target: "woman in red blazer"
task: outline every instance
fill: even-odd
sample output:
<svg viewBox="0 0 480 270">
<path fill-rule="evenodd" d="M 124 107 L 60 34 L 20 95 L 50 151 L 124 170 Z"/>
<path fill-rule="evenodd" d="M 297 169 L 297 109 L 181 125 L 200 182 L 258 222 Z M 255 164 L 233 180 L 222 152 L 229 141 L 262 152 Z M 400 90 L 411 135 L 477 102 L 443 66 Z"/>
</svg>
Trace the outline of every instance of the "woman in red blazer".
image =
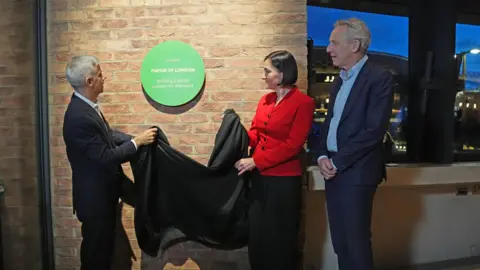
<svg viewBox="0 0 480 270">
<path fill-rule="evenodd" d="M 297 239 L 299 226 L 301 206 L 301 183 L 302 169 L 299 155 L 305 143 L 311 127 L 315 108 L 313 99 L 299 91 L 295 84 L 298 76 L 297 64 L 293 55 L 286 51 L 274 51 L 266 57 L 264 63 L 265 80 L 269 89 L 274 90 L 261 98 L 257 106 L 257 110 L 248 133 L 253 154 L 250 158 L 241 159 L 235 165 L 241 175 L 247 171 L 253 171 L 252 190 L 254 201 L 249 213 L 250 225 L 250 238 L 248 247 L 251 270 L 280 269 L 290 270 L 295 269 L 297 254 Z"/>
</svg>

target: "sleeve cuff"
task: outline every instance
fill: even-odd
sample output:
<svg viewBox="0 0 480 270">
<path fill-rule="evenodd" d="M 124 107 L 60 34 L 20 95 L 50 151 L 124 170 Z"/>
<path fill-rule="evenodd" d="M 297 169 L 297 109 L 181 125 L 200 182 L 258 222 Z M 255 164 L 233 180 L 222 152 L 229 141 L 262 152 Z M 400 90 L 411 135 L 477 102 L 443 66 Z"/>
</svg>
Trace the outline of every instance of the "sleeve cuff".
<svg viewBox="0 0 480 270">
<path fill-rule="evenodd" d="M 318 163 L 321 159 L 325 158 L 329 158 L 325 155 L 320 156 L 317 160 Z M 334 167 L 335 170 L 337 170 L 337 168 L 333 162 L 333 161 L 334 160 L 330 159 L 331 162 L 333 167 Z"/>
<path fill-rule="evenodd" d="M 332 159 L 330 159 L 330 161 L 335 170 L 337 170 L 337 168 Z"/>
<path fill-rule="evenodd" d="M 264 168 L 261 163 L 255 155 L 252 155 L 252 158 L 255 164 L 255 167 L 260 171 L 262 171 Z"/>
<path fill-rule="evenodd" d="M 329 158 L 325 155 L 320 156 L 317 160 L 318 163 L 321 159 L 325 158 Z"/>
<path fill-rule="evenodd" d="M 134 140 L 135 139 L 131 139 L 131 141 L 133 144 L 136 150 L 138 150 L 138 148 Z"/>
</svg>

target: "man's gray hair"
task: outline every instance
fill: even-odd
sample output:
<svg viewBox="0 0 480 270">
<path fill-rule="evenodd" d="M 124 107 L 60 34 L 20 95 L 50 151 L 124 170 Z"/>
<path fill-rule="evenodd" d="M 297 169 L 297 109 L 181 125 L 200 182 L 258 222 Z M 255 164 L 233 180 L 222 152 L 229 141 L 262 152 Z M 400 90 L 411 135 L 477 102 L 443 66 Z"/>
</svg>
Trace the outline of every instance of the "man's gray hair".
<svg viewBox="0 0 480 270">
<path fill-rule="evenodd" d="M 335 22 L 334 27 L 344 26 L 347 27 L 347 32 L 346 34 L 348 39 L 353 40 L 358 40 L 360 43 L 360 48 L 365 52 L 367 51 L 371 42 L 371 34 L 365 22 L 356 18 L 351 18 L 347 20 L 339 20 Z"/>
<path fill-rule="evenodd" d="M 66 72 L 66 77 L 70 84 L 75 90 L 79 90 L 85 86 L 85 78 L 89 76 L 94 76 L 96 73 L 96 67 L 99 63 L 98 59 L 94 56 L 74 56 L 67 65 Z"/>
</svg>

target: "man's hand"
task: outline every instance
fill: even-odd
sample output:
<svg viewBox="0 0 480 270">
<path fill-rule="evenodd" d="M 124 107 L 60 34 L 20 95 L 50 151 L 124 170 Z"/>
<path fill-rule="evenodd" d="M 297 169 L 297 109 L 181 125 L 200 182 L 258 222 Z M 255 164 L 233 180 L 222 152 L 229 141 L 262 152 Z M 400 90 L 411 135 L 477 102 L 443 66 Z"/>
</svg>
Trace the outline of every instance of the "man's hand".
<svg viewBox="0 0 480 270">
<path fill-rule="evenodd" d="M 329 158 L 322 158 L 318 160 L 317 164 L 320 169 L 320 171 L 325 180 L 329 180 L 333 178 L 337 172 Z"/>
<path fill-rule="evenodd" d="M 157 130 L 156 128 L 152 128 L 145 131 L 139 135 L 134 138 L 134 140 L 137 146 L 139 147 L 143 145 L 147 145 L 152 143 L 155 139 L 157 134 Z"/>
<path fill-rule="evenodd" d="M 238 171 L 239 169 L 239 171 L 238 175 L 242 175 L 244 172 L 253 170 L 256 166 L 255 162 L 254 162 L 253 158 L 245 158 L 236 162 L 235 166 Z"/>
</svg>

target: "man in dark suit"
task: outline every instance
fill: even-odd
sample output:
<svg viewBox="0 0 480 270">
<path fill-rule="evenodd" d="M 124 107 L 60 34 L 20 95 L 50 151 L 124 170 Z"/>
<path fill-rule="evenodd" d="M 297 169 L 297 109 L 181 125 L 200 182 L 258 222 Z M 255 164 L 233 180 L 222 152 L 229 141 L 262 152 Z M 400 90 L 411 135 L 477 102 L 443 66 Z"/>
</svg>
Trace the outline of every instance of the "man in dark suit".
<svg viewBox="0 0 480 270">
<path fill-rule="evenodd" d="M 370 43 L 370 33 L 365 23 L 357 19 L 350 19 L 336 22 L 330 37 L 330 43 L 327 48 L 334 65 L 341 69 L 339 76 L 334 82 L 330 95 L 330 101 L 319 147 L 321 153 L 317 163 L 325 180 L 326 199 L 329 223 L 334 250 L 337 255 L 340 270 L 373 270 L 374 266 L 371 242 L 371 218 L 374 195 L 384 176 L 385 169 L 384 152 L 382 141 L 390 120 L 393 98 L 392 76 L 389 71 L 370 62 L 366 53 Z"/>
<path fill-rule="evenodd" d="M 92 56 L 77 56 L 72 58 L 67 67 L 66 78 L 74 89 L 74 93 L 69 104 L 64 117 L 63 135 L 66 146 L 67 155 L 72 169 L 73 199 L 73 207 L 78 219 L 82 223 L 81 266 L 81 270 L 109 270 L 112 257 L 115 232 L 115 222 L 116 208 L 120 197 L 122 181 L 129 181 L 122 170 L 121 164 L 127 162 L 136 152 L 138 147 L 152 143 L 156 135 L 156 129 L 150 129 L 133 139 L 128 135 L 111 129 L 102 114 L 97 103 L 97 98 L 103 91 L 104 79 L 98 60 Z"/>
</svg>

